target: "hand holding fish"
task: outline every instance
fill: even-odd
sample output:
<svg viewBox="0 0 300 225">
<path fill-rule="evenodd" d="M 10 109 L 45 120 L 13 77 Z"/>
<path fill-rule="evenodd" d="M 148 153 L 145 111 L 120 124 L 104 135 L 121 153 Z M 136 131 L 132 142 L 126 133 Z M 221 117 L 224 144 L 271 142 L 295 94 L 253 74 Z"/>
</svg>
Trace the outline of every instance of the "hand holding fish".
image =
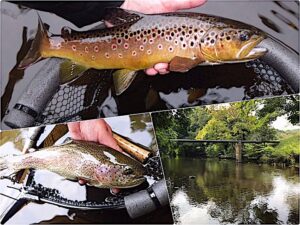
<svg viewBox="0 0 300 225">
<path fill-rule="evenodd" d="M 68 126 L 71 137 L 76 140 L 80 140 L 96 142 L 106 145 L 121 152 L 122 152 L 122 149 L 118 146 L 116 141 L 115 140 L 112 135 L 112 130 L 110 126 L 106 123 L 104 119 L 95 119 L 97 120 L 92 120 L 70 123 L 68 123 Z M 86 181 L 82 179 L 79 179 L 78 183 L 82 185 L 86 184 Z M 119 192 L 118 189 L 112 189 L 112 192 L 115 193 Z"/>
<path fill-rule="evenodd" d="M 207 1 L 205 0 L 171 0 L 173 1 L 167 0 L 155 0 L 144 2 L 145 1 L 135 0 L 125 0 L 125 1 L 121 7 L 122 8 L 124 9 L 136 11 L 147 14 L 161 13 L 172 12 L 183 9 L 188 9 L 196 7 L 201 5 L 205 3 Z M 153 68 L 149 68 L 145 70 L 146 74 L 151 76 L 159 74 L 163 75 L 169 73 L 169 64 L 167 63 L 157 63 Z"/>
<path fill-rule="evenodd" d="M 89 69 L 116 69 L 113 75 L 115 94 L 120 95 L 126 91 L 137 75 L 139 70 L 146 70 L 147 74 L 154 75 L 159 72 L 164 74 L 171 71 L 184 73 L 199 65 L 214 65 L 228 63 L 239 63 L 254 60 L 264 55 L 268 50 L 257 45 L 266 38 L 266 34 L 257 28 L 237 21 L 215 16 L 189 12 L 181 12 L 157 14 L 150 15 L 118 8 L 109 8 L 105 14 L 104 21 L 113 27 L 82 32 L 66 27 L 62 29 L 61 35 L 53 35 L 48 33 L 40 18 L 36 36 L 28 53 L 20 63 L 19 68 L 24 68 L 44 58 L 57 57 L 67 59 L 60 66 L 60 83 L 64 84 L 76 79 Z M 158 2 L 164 3 L 168 0 L 154 0 L 142 11 L 154 12 L 149 9 L 157 7 L 156 11 L 160 10 L 166 12 L 191 6 L 191 4 L 184 6 L 183 1 L 176 5 L 176 1 L 172 1 L 172 6 L 159 8 Z M 134 6 L 133 9 L 139 10 L 133 0 L 122 7 Z"/>
<path fill-rule="evenodd" d="M 104 119 L 97 119 L 95 120 L 90 120 L 78 122 L 70 123 L 68 123 L 68 126 L 71 137 L 76 140 L 90 141 L 102 144 L 122 152 L 121 148 L 120 148 L 115 140 L 112 135 L 112 130 L 110 126 L 106 123 Z"/>
</svg>

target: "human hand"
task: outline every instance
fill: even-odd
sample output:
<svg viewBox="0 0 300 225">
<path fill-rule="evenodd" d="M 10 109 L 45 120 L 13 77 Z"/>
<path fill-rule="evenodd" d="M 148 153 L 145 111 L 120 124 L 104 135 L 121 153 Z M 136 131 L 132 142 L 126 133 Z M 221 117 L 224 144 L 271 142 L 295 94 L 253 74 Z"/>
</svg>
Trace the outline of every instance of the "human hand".
<svg viewBox="0 0 300 225">
<path fill-rule="evenodd" d="M 135 0 L 124 0 L 126 1 L 122 4 L 121 8 L 135 11 L 147 14 L 161 13 L 172 12 L 183 9 L 187 9 L 196 7 L 201 5 L 205 3 L 207 1 L 205 0 L 153 0 L 149 1 Z M 162 75 L 165 74 L 169 73 L 169 64 L 167 63 L 157 63 L 153 68 L 149 68 L 145 70 L 145 74 L 152 76 L 158 74 L 158 73 Z"/>
<path fill-rule="evenodd" d="M 113 138 L 112 133 L 111 127 L 106 123 L 104 119 L 97 119 L 95 120 L 90 120 L 78 122 L 68 123 L 68 126 L 71 137 L 76 140 L 82 140 L 96 142 L 107 146 L 122 152 L 121 148 L 118 145 L 115 139 Z"/>
<path fill-rule="evenodd" d="M 104 119 L 97 119 L 95 120 L 89 120 L 85 121 L 68 123 L 68 127 L 70 134 L 71 138 L 77 140 L 82 140 L 96 142 L 107 146 L 117 150 L 118 151 L 122 152 L 122 150 L 118 145 L 116 141 L 113 137 L 112 134 L 112 130 L 110 126 L 106 123 Z M 81 185 L 86 184 L 85 180 L 80 179 L 79 182 Z M 120 191 L 117 189 L 111 189 L 112 193 L 117 193 Z"/>
</svg>

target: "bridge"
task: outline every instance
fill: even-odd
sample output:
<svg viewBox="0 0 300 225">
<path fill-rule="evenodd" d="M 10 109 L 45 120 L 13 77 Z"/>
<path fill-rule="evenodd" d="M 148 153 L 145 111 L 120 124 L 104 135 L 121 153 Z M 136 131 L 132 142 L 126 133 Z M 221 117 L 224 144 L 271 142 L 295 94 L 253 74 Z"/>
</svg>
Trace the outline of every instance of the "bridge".
<svg viewBox="0 0 300 225">
<path fill-rule="evenodd" d="M 268 141 L 264 141 L 246 140 L 204 140 L 186 139 L 170 139 L 170 141 L 182 143 L 214 143 L 212 144 L 221 143 L 232 143 L 234 144 L 236 160 L 239 163 L 243 162 L 242 161 L 242 157 L 243 145 L 246 143 L 255 144 L 270 143 L 274 144 L 278 144 L 281 142 L 277 140 Z"/>
</svg>

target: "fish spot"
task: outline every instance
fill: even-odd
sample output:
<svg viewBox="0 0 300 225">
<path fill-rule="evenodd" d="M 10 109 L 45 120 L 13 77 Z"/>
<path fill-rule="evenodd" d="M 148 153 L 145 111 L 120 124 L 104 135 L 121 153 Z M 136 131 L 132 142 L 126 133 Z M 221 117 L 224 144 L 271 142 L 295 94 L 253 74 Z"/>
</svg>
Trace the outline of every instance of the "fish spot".
<svg viewBox="0 0 300 225">
<path fill-rule="evenodd" d="M 110 56 L 108 52 L 106 52 L 105 55 L 106 58 L 110 58 Z"/>
<path fill-rule="evenodd" d="M 168 52 L 173 52 L 174 50 L 175 49 L 171 46 L 170 45 L 168 49 L 170 51 Z"/>
<path fill-rule="evenodd" d="M 72 50 L 75 51 L 76 51 L 76 45 L 72 45 Z"/>
<path fill-rule="evenodd" d="M 159 44 L 158 47 L 159 50 L 162 50 L 163 49 L 163 45 L 161 44 Z"/>
<path fill-rule="evenodd" d="M 147 54 L 149 55 L 153 52 L 150 50 L 151 49 L 147 50 Z"/>
<path fill-rule="evenodd" d="M 230 36 L 227 36 L 226 39 L 227 41 L 231 40 Z"/>
<path fill-rule="evenodd" d="M 216 43 L 215 42 L 215 40 L 213 39 L 209 42 L 212 44 Z"/>
<path fill-rule="evenodd" d="M 190 41 L 190 46 L 192 49 L 195 45 L 194 41 Z"/>
<path fill-rule="evenodd" d="M 88 47 L 86 46 L 84 50 L 85 50 L 86 53 L 90 52 L 89 51 Z"/>
<path fill-rule="evenodd" d="M 136 56 L 137 55 L 136 51 L 132 51 L 132 56 Z"/>
<path fill-rule="evenodd" d="M 149 38 L 149 44 L 153 44 L 154 42 L 155 41 L 151 38 L 150 40 Z"/>
<path fill-rule="evenodd" d="M 144 46 L 142 45 L 140 45 L 140 49 L 139 47 L 140 51 L 144 51 Z"/>
<path fill-rule="evenodd" d="M 125 49 L 128 49 L 129 48 L 129 44 L 127 43 L 125 43 L 124 46 Z"/>
<path fill-rule="evenodd" d="M 120 45 L 122 44 L 122 39 L 117 39 L 117 44 Z"/>
<path fill-rule="evenodd" d="M 94 49 L 95 52 L 98 52 L 99 51 L 99 47 L 97 46 L 95 46 Z"/>
<path fill-rule="evenodd" d="M 92 60 L 94 61 L 96 59 L 94 55 L 92 55 Z"/>
<path fill-rule="evenodd" d="M 117 49 L 117 45 L 116 44 L 112 44 L 111 46 L 112 50 L 116 50 Z"/>
<path fill-rule="evenodd" d="M 178 40 L 175 40 L 174 43 L 176 45 L 178 45 Z"/>
<path fill-rule="evenodd" d="M 144 44 L 148 43 L 147 42 L 147 38 L 144 38 L 143 41 Z"/>
</svg>

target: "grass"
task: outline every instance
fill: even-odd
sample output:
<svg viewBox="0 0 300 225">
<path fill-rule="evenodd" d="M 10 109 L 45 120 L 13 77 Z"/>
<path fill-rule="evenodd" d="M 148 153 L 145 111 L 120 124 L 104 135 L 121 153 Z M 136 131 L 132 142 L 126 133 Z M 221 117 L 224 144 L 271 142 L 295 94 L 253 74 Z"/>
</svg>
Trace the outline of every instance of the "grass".
<svg viewBox="0 0 300 225">
<path fill-rule="evenodd" d="M 274 147 L 274 155 L 278 155 L 287 156 L 293 154 L 300 154 L 300 134 L 299 130 L 294 130 L 292 131 L 288 131 L 280 132 L 279 135 L 280 144 Z"/>
</svg>

